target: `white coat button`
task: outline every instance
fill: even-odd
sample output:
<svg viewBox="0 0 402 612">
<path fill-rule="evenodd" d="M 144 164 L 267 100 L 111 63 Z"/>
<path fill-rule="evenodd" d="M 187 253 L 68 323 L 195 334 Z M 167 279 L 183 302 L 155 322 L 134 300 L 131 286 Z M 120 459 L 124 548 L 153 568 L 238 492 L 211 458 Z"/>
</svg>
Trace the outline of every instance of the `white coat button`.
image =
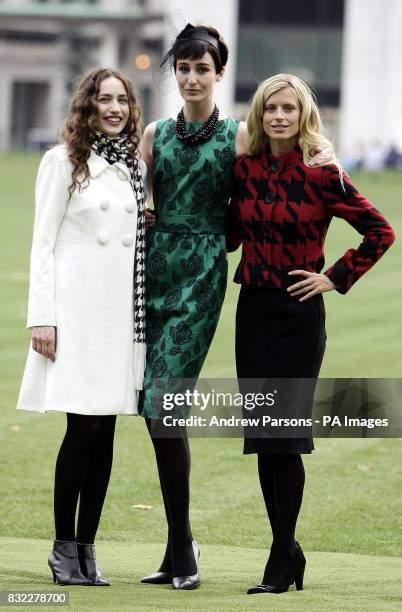
<svg viewBox="0 0 402 612">
<path fill-rule="evenodd" d="M 109 239 L 109 235 L 107 231 L 100 231 L 98 235 L 98 242 L 103 245 L 107 243 Z"/>
<path fill-rule="evenodd" d="M 128 180 L 128 178 L 126 174 L 123 170 L 118 170 L 118 175 L 121 180 Z"/>
<path fill-rule="evenodd" d="M 136 204 L 133 202 L 128 202 L 125 207 L 126 211 L 130 213 L 134 212 L 135 208 L 136 208 Z"/>
<path fill-rule="evenodd" d="M 100 202 L 100 206 L 101 210 L 105 211 L 109 209 L 110 207 L 110 202 L 107 200 Z"/>
<path fill-rule="evenodd" d="M 127 247 L 131 246 L 133 243 L 133 239 L 132 235 L 128 234 L 125 234 L 122 238 L 122 244 Z"/>
</svg>

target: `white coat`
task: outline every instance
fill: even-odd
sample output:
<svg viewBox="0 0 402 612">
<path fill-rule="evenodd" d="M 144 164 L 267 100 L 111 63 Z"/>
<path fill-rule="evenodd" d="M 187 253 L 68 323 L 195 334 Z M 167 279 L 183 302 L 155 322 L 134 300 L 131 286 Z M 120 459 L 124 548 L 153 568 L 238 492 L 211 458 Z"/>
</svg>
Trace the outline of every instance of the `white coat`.
<svg viewBox="0 0 402 612">
<path fill-rule="evenodd" d="M 130 173 L 125 164 L 119 162 L 111 165 L 92 151 L 88 163 L 90 175 L 89 185 L 80 192 L 77 187 L 68 203 L 68 188 L 71 183 L 72 165 L 65 145 L 59 145 L 45 154 L 40 164 L 36 185 L 36 207 L 31 258 L 30 284 L 27 326 L 55 326 L 57 330 L 56 360 L 52 362 L 30 347 L 17 405 L 19 409 L 43 412 L 53 410 L 92 415 L 137 414 L 137 400 L 133 379 L 133 275 L 137 220 L 137 204 L 130 182 Z M 146 166 L 141 162 L 142 171 Z"/>
</svg>

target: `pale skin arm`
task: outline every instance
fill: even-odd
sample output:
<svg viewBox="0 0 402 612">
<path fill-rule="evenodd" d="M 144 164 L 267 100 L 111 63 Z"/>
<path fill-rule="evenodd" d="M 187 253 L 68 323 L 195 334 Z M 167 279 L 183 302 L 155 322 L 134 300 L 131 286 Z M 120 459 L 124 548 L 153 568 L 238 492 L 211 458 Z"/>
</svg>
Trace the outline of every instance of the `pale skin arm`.
<svg viewBox="0 0 402 612">
<path fill-rule="evenodd" d="M 52 326 L 38 326 L 32 328 L 32 346 L 33 350 L 41 354 L 45 357 L 49 359 L 54 362 L 56 358 L 56 328 Z"/>
<path fill-rule="evenodd" d="M 143 138 L 141 144 L 141 156 L 147 167 L 147 182 L 148 202 L 150 202 L 152 198 L 152 180 L 153 158 L 152 152 L 156 126 L 156 122 L 153 122 L 148 125 L 144 131 Z M 155 215 L 152 209 L 146 207 L 145 212 L 145 227 L 148 229 L 155 225 Z"/>
<path fill-rule="evenodd" d="M 247 126 L 246 122 L 240 122 L 239 125 L 236 137 L 235 145 L 236 151 L 236 158 L 240 157 L 249 153 L 249 146 L 248 137 Z"/>
</svg>

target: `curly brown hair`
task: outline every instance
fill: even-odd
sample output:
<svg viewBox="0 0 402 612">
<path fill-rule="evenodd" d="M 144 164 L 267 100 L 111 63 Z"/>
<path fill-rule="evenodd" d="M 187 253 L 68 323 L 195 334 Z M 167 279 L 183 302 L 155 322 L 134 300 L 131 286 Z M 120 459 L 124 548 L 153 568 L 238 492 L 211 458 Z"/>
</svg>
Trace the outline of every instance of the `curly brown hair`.
<svg viewBox="0 0 402 612">
<path fill-rule="evenodd" d="M 127 77 L 118 70 L 107 68 L 96 68 L 84 76 L 78 84 L 71 99 L 68 116 L 61 134 L 62 141 L 67 145 L 69 152 L 69 157 L 73 165 L 72 182 L 69 188 L 70 199 L 78 185 L 79 192 L 86 185 L 89 178 L 89 170 L 87 162 L 91 152 L 91 139 L 95 136 L 97 115 L 96 100 L 100 90 L 100 83 L 107 78 L 114 77 L 122 82 L 127 94 L 129 109 L 129 118 L 123 133 L 127 134 L 129 148 L 134 157 L 139 155 L 138 147 L 142 134 L 142 126 L 140 106 L 139 106 L 133 84 Z"/>
</svg>

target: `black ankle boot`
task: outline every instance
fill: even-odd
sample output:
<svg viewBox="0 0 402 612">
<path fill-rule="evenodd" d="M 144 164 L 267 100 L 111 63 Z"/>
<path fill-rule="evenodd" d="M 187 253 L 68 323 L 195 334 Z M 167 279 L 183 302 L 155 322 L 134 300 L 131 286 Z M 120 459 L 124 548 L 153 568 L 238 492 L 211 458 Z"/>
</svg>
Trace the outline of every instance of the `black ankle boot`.
<svg viewBox="0 0 402 612">
<path fill-rule="evenodd" d="M 296 545 L 292 555 L 290 557 L 286 562 L 281 561 L 283 564 L 280 570 L 282 577 L 276 584 L 267 584 L 263 583 L 252 588 L 247 591 L 248 594 L 258 594 L 269 593 L 278 594 L 288 591 L 289 588 L 294 582 L 297 590 L 303 590 L 303 583 L 306 560 L 300 546 L 296 541 Z"/>
<path fill-rule="evenodd" d="M 93 583 L 81 573 L 78 557 L 77 546 L 76 541 L 59 541 L 55 539 L 53 549 L 48 558 L 48 563 L 53 575 L 53 581 L 59 585 L 74 585 L 89 586 Z"/>
<path fill-rule="evenodd" d="M 110 586 L 110 582 L 103 576 L 96 562 L 95 550 L 93 544 L 77 543 L 78 555 L 79 562 L 82 574 L 88 579 L 93 586 Z"/>
</svg>

